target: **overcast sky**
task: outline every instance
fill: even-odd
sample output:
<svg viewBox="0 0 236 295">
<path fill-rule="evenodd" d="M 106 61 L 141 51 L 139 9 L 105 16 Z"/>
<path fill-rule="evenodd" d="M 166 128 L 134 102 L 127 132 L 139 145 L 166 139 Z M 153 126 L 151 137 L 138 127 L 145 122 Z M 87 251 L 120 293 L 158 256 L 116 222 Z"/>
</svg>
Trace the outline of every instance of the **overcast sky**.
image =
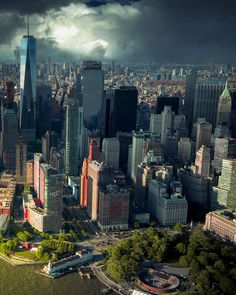
<svg viewBox="0 0 236 295">
<path fill-rule="evenodd" d="M 75 0 L 8 0 L 0 2 L 0 59 L 14 59 L 19 47 L 20 39 L 26 32 L 26 15 L 30 14 L 31 32 L 38 40 L 38 59 L 50 57 L 54 60 L 63 59 L 64 54 L 70 59 L 77 60 L 85 58 L 146 61 L 151 60 L 180 61 L 190 60 L 209 61 L 217 60 L 236 61 L 236 0 L 230 0 L 129 0 L 114 1 L 99 0 L 95 1 Z"/>
</svg>

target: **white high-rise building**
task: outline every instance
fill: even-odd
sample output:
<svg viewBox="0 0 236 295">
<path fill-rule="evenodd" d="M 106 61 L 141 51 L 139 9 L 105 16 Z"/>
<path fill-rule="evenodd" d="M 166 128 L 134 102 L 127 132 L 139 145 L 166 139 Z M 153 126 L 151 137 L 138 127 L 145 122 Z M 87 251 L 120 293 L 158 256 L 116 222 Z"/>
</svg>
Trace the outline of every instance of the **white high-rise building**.
<svg viewBox="0 0 236 295">
<path fill-rule="evenodd" d="M 161 226 L 170 226 L 179 223 L 186 224 L 187 218 L 188 204 L 186 198 L 182 196 L 182 187 L 180 183 L 176 181 L 170 182 L 170 193 L 168 193 L 168 185 L 164 182 L 158 180 L 152 179 L 149 184 L 148 201 L 148 205 L 149 211 L 153 217 L 157 219 Z"/>
<path fill-rule="evenodd" d="M 178 160 L 182 162 L 183 164 L 187 162 L 191 159 L 192 143 L 191 144 L 190 138 L 186 137 L 182 138 L 180 138 L 180 141 L 178 143 Z"/>
<path fill-rule="evenodd" d="M 104 158 L 105 165 L 110 166 L 111 166 L 115 169 L 119 169 L 119 162 L 120 146 L 119 139 L 117 138 L 104 138 L 103 141 L 102 146 L 102 150 Z"/>
<path fill-rule="evenodd" d="M 143 147 L 145 135 L 145 134 L 142 130 L 139 132 L 133 132 L 132 137 L 132 147 L 129 152 L 129 157 L 131 157 L 130 162 L 130 171 L 129 171 L 131 179 L 135 182 L 136 180 L 137 167 L 140 162 L 142 161 L 143 155 Z"/>
<path fill-rule="evenodd" d="M 152 113 L 150 119 L 150 125 L 149 129 L 150 133 L 154 133 L 159 135 L 160 137 L 161 133 L 162 119 L 162 115 L 160 114 L 156 114 Z"/>
<path fill-rule="evenodd" d="M 172 110 L 171 106 L 165 106 L 163 111 L 161 115 L 162 115 L 162 121 L 161 138 L 161 142 L 164 143 L 166 138 L 167 134 L 171 133 L 172 135 L 174 120 L 174 112 L 172 112 Z"/>
</svg>

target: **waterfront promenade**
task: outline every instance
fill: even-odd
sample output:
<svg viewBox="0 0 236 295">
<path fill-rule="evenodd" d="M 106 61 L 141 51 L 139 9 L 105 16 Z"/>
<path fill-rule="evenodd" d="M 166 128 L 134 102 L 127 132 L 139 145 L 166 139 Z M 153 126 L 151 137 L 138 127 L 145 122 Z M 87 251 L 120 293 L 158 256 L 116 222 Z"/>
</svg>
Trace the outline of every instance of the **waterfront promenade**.
<svg viewBox="0 0 236 295">
<path fill-rule="evenodd" d="M 96 266 L 96 264 L 91 265 L 91 267 L 93 271 L 95 276 L 105 285 L 109 288 L 110 288 L 115 292 L 118 294 L 123 295 L 127 295 L 131 294 L 130 290 L 123 287 L 117 284 L 108 278 L 105 274 L 101 269 L 100 267 Z"/>
</svg>

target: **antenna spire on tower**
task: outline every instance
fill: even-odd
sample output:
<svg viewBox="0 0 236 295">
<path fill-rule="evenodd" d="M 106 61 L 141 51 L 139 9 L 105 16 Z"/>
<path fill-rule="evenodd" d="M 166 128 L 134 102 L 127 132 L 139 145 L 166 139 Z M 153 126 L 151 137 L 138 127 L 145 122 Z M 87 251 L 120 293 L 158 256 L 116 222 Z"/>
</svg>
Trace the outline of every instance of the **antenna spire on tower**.
<svg viewBox="0 0 236 295">
<path fill-rule="evenodd" d="M 27 15 L 27 34 L 29 38 L 30 30 L 29 19 L 29 15 Z"/>
</svg>

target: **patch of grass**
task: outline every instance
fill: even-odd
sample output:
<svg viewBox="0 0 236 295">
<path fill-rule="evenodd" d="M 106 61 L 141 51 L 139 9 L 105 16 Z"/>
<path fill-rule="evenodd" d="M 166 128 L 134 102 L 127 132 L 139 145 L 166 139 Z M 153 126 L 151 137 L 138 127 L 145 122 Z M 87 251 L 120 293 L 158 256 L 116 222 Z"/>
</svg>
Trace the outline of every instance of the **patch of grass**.
<svg viewBox="0 0 236 295">
<path fill-rule="evenodd" d="M 27 258 L 33 260 L 34 260 L 36 256 L 35 253 L 27 251 L 18 251 L 13 254 L 16 256 Z"/>
<path fill-rule="evenodd" d="M 38 258 L 37 262 L 47 262 L 49 259 L 48 255 L 43 255 L 39 260 Z"/>
</svg>

